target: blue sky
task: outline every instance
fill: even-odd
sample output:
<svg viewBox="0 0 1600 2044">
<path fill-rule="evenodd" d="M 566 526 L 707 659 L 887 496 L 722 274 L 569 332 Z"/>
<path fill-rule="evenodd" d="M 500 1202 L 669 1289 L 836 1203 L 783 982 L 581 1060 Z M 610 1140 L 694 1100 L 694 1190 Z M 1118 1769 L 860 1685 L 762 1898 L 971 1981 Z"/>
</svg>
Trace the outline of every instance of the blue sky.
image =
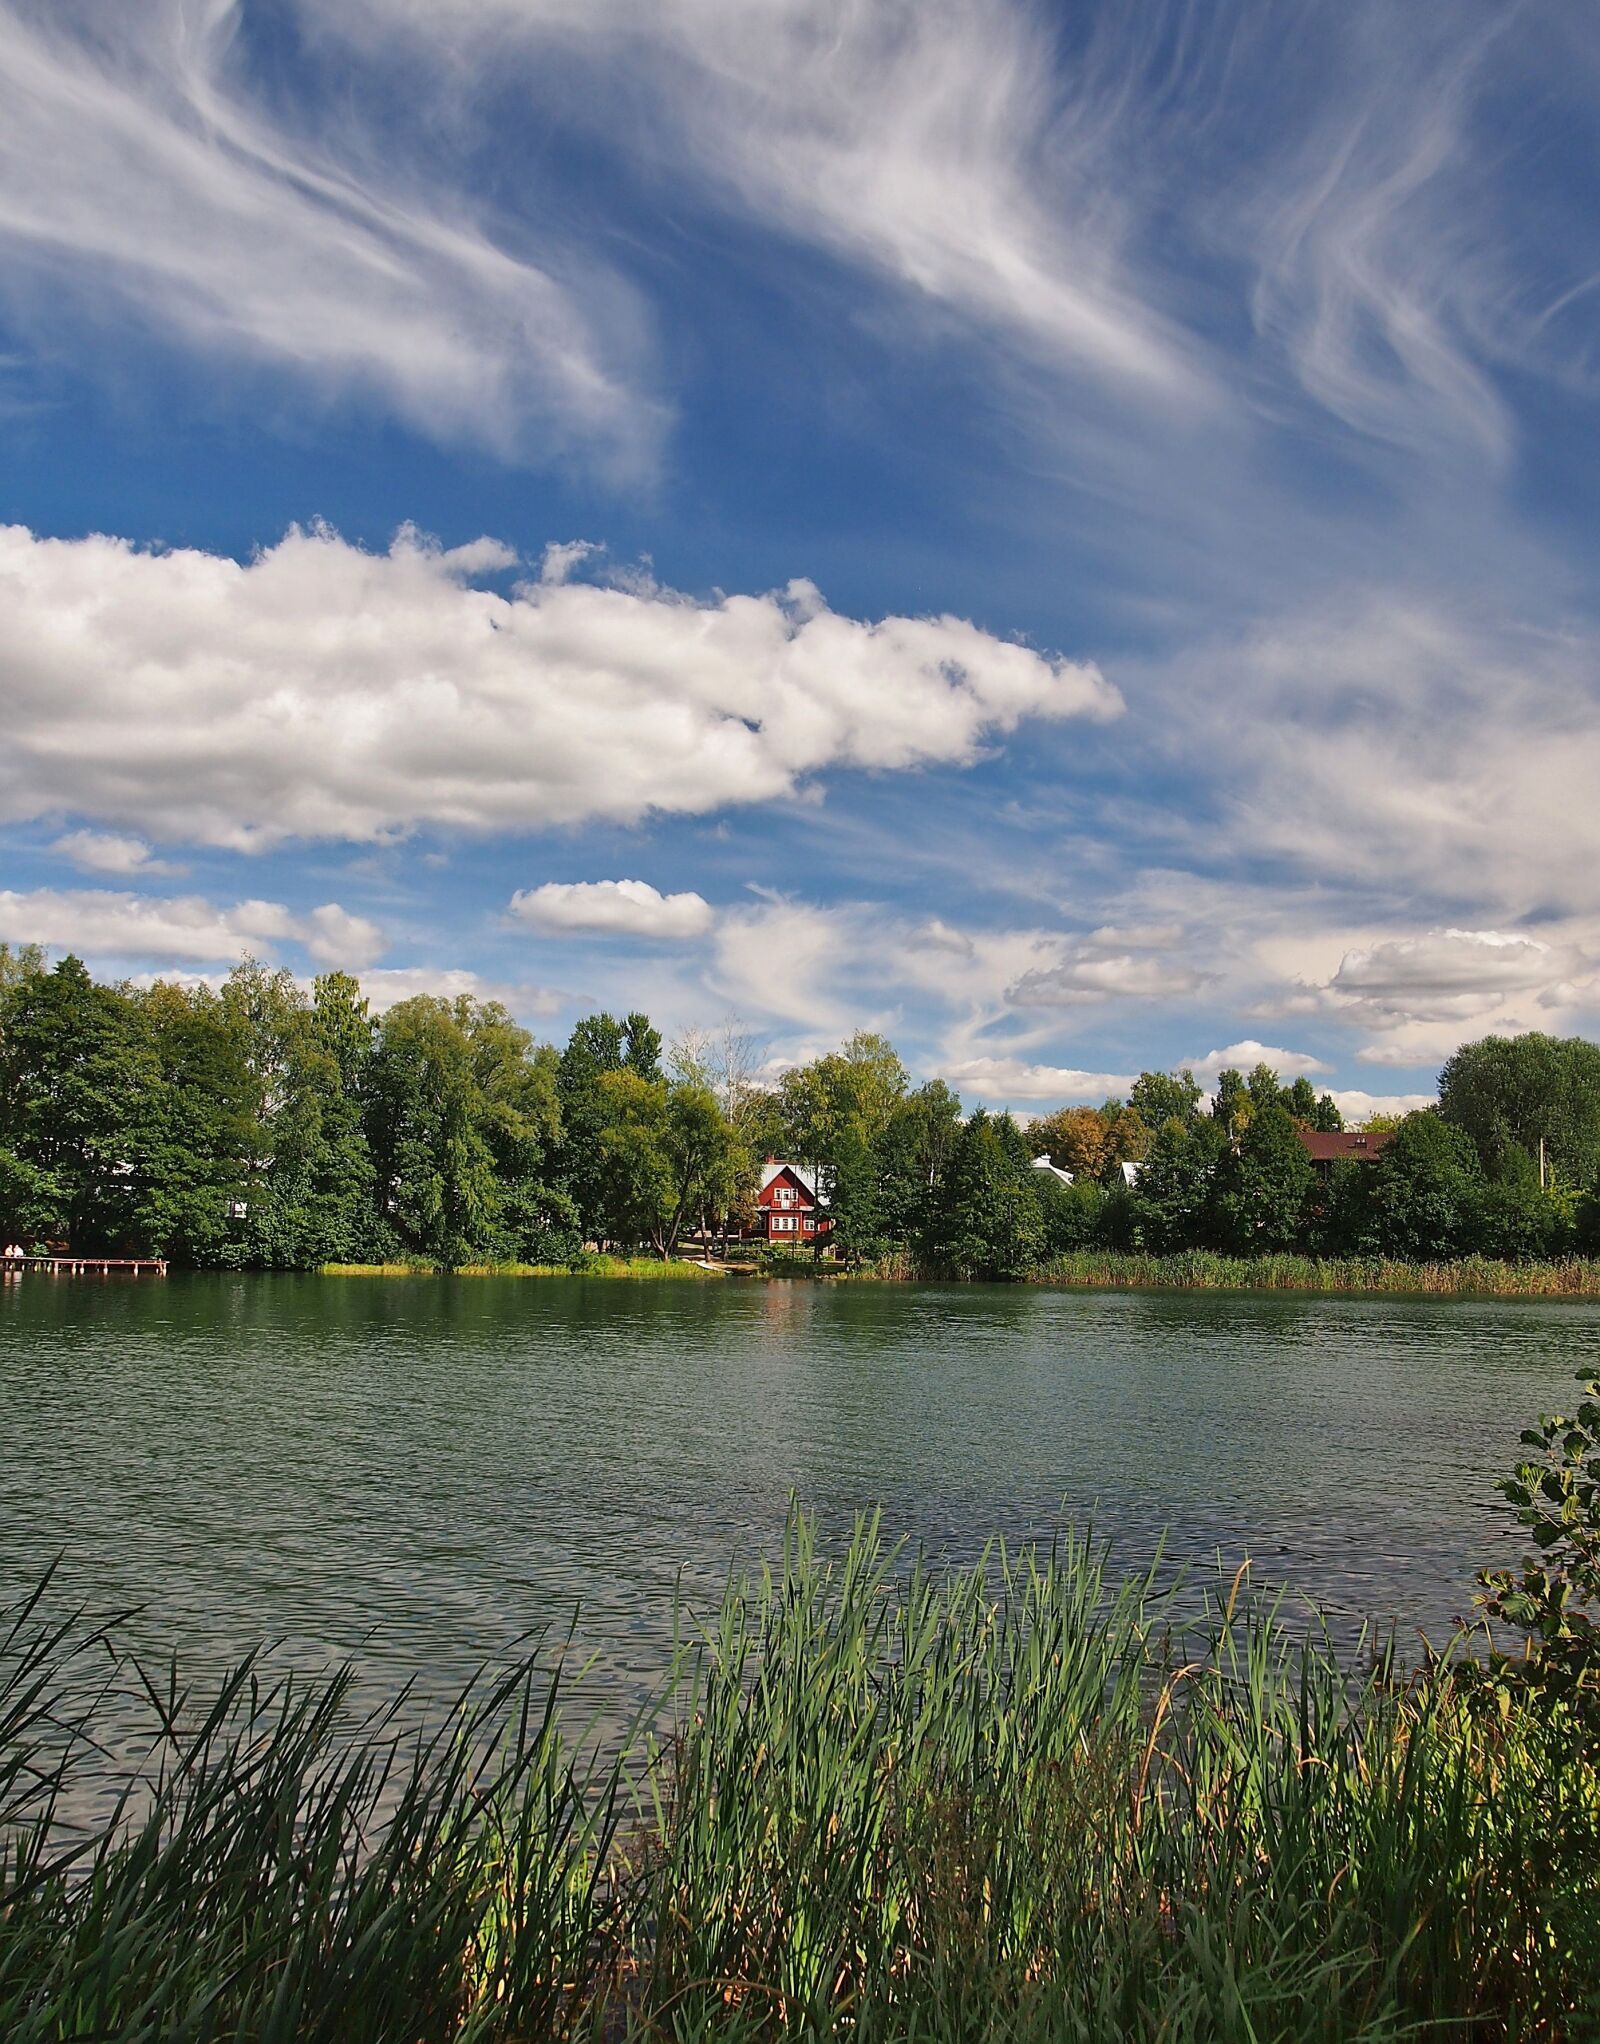
<svg viewBox="0 0 1600 2044">
<path fill-rule="evenodd" d="M 870 1025 L 972 1098 L 1032 1111 L 1118 1089 L 1141 1067 L 1267 1059 L 1364 1105 L 1426 1096 L 1449 1049 L 1491 1029 L 1593 1030 L 1600 1017 L 1600 463 L 1600 16 L 1550 5 L 1039 6 L 1016 0 L 59 0 L 55 0 L 0 2 L 0 938 L 77 949 L 102 972 L 217 974 L 245 948 L 302 971 L 358 965 L 377 1004 L 426 988 L 492 994 L 552 1037 L 593 1006 L 646 1005 L 668 1031 L 738 1018 L 777 1066 Z"/>
</svg>

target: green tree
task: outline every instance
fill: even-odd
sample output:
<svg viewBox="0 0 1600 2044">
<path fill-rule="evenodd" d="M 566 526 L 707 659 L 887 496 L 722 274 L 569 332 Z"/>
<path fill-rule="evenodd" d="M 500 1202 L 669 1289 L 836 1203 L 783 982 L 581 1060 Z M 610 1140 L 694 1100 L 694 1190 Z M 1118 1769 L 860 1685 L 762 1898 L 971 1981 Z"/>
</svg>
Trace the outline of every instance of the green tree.
<svg viewBox="0 0 1600 2044">
<path fill-rule="evenodd" d="M 962 1129 L 961 1102 L 944 1082 L 935 1080 L 898 1099 L 877 1144 L 879 1217 L 882 1230 L 888 1241 L 911 1247 L 928 1238 L 933 1229 L 933 1218 Z"/>
<path fill-rule="evenodd" d="M 1493 1180 L 1502 1177 L 1514 1148 L 1536 1157 L 1543 1141 L 1548 1169 L 1569 1187 L 1586 1186 L 1600 1174 L 1600 1046 L 1580 1038 L 1557 1039 L 1535 1031 L 1518 1037 L 1491 1036 L 1459 1048 L 1440 1071 L 1439 1115 L 1472 1139 L 1485 1173 Z"/>
<path fill-rule="evenodd" d="M 1258 1104 L 1243 1073 L 1230 1068 L 1219 1073 L 1211 1108 L 1211 1121 L 1221 1129 L 1228 1146 L 1237 1147 Z M 1275 1087 L 1276 1082 L 1267 1067 L 1257 1067 L 1258 1074 L 1264 1071 Z"/>
<path fill-rule="evenodd" d="M 66 1237 L 75 1248 L 104 1251 L 142 1248 L 135 1238 L 142 1197 L 136 1155 L 141 1125 L 160 1074 L 141 1011 L 125 993 L 95 984 L 79 959 L 69 955 L 49 973 L 26 973 L 7 989 L 0 1063 L 0 1195 L 10 1204 L 0 1214 L 0 1234 L 13 1238 Z"/>
<path fill-rule="evenodd" d="M 1309 1078 L 1301 1074 L 1289 1086 L 1279 1089 L 1278 1104 L 1284 1107 L 1297 1122 L 1310 1129 L 1325 1132 L 1341 1132 L 1344 1126 L 1343 1116 L 1329 1093 L 1317 1094 Z"/>
<path fill-rule="evenodd" d="M 560 1056 L 556 1078 L 560 1128 L 559 1180 L 574 1205 L 582 1234 L 598 1240 L 604 1233 L 602 1206 L 604 1195 L 601 1138 L 609 1116 L 600 1084 L 605 1075 L 626 1069 L 629 1041 L 626 1026 L 607 1013 L 579 1020 Z M 635 1070 L 635 1076 L 649 1078 Z"/>
<path fill-rule="evenodd" d="M 14 947 L 10 943 L 0 942 L 0 1026 L 3 1026 L 3 999 L 7 992 L 27 979 L 42 977 L 48 969 L 44 948 L 36 944 L 24 944 Z"/>
<path fill-rule="evenodd" d="M 1405 1116 L 1374 1164 L 1361 1167 L 1365 1210 L 1361 1223 L 1362 1246 L 1370 1252 L 1399 1259 L 1421 1261 L 1453 1257 L 1473 1248 L 1483 1177 L 1477 1152 L 1467 1134 L 1431 1108 Z"/>
<path fill-rule="evenodd" d="M 1314 1171 L 1291 1114 L 1276 1102 L 1257 1107 L 1239 1139 L 1238 1150 L 1222 1159 L 1214 1181 L 1212 1210 L 1218 1246 L 1246 1255 L 1294 1248 L 1303 1240 L 1305 1207 L 1314 1183 Z"/>
<path fill-rule="evenodd" d="M 1228 1139 L 1220 1121 L 1201 1117 L 1188 1122 L 1171 1118 L 1158 1130 L 1142 1168 L 1132 1205 L 1132 1216 L 1142 1245 L 1158 1253 L 1170 1253 L 1205 1245 L 1209 1236 L 1216 1187 L 1221 1168 L 1228 1155 Z"/>
<path fill-rule="evenodd" d="M 830 1238 L 835 1254 L 851 1264 L 874 1260 L 888 1251 L 889 1240 L 884 1158 L 848 1125 L 836 1142 L 833 1162 L 828 1167 L 828 1208 L 833 1225 Z"/>
<path fill-rule="evenodd" d="M 1040 1191 L 1045 1255 L 1054 1255 L 1095 1246 L 1105 1238 L 1108 1205 L 1119 1196 L 1091 1178 L 1078 1178 L 1069 1186 L 1045 1177 Z"/>
<path fill-rule="evenodd" d="M 249 1184 L 253 1091 L 242 1045 L 221 996 L 205 986 L 192 989 L 160 982 L 138 998 L 158 1066 L 155 1082 L 144 1095 L 130 1141 L 139 1187 L 137 1236 L 150 1251 L 197 1267 L 237 1261 Z"/>
<path fill-rule="evenodd" d="M 474 1065 L 473 1002 L 419 995 L 390 1009 L 382 1020 L 372 1064 L 369 1137 L 383 1216 L 404 1248 L 449 1268 L 503 1251 L 501 1191 L 486 1130 L 489 1115 Z"/>
<path fill-rule="evenodd" d="M 672 1257 L 689 1225 L 708 1227 L 737 1197 L 741 1175 L 747 1168 L 747 1153 L 708 1086 L 649 1080 L 628 1068 L 604 1075 L 599 1084 L 606 1118 L 600 1137 L 602 1227 L 606 1238 L 629 1247 L 646 1240 L 661 1258 Z"/>
<path fill-rule="evenodd" d="M 655 1082 L 662 1077 L 661 1061 L 663 1046 L 662 1036 L 643 1012 L 630 1012 L 623 1025 L 624 1049 L 623 1057 L 626 1068 L 648 1081 Z"/>
<path fill-rule="evenodd" d="M 879 1034 L 862 1031 L 853 1035 L 841 1049 L 785 1074 L 778 1090 L 785 1152 L 794 1161 L 835 1165 L 844 1148 L 875 1150 L 908 1086 L 908 1076 L 894 1048 Z"/>
<path fill-rule="evenodd" d="M 1038 1176 L 1016 1154 L 1027 1147 L 1011 1124 L 1014 1145 L 1003 1125 L 1010 1117 L 993 1118 L 980 1109 L 968 1119 L 954 1148 L 936 1221 L 930 1261 L 950 1274 L 968 1279 L 1011 1280 L 1022 1278 L 1038 1265 L 1045 1248 L 1045 1229 Z"/>
<path fill-rule="evenodd" d="M 1128 1104 L 1151 1132 L 1158 1131 L 1171 1119 L 1187 1124 L 1198 1118 L 1203 1094 L 1191 1071 L 1185 1068 L 1175 1073 L 1142 1072 L 1130 1092 Z"/>
<path fill-rule="evenodd" d="M 666 1147 L 674 1201 L 668 1227 L 658 1245 L 664 1255 L 674 1253 L 685 1227 L 692 1222 L 709 1236 L 714 1223 L 737 1203 L 743 1182 L 752 1175 L 749 1153 L 710 1087 L 681 1084 L 668 1087 Z"/>
</svg>

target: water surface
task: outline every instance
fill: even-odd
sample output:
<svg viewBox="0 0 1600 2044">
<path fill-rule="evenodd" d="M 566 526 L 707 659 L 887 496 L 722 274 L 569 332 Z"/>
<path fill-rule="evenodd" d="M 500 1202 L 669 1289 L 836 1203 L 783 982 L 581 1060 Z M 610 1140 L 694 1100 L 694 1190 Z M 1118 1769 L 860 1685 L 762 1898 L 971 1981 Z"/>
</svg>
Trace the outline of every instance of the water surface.
<svg viewBox="0 0 1600 2044">
<path fill-rule="evenodd" d="M 1534 1413 L 1569 1399 L 1573 1371 L 1600 1352 L 1600 1310 L 1591 1304 L 864 1285 L 244 1277 L 72 1282 L 31 1276 L 0 1289 L 0 1597 L 22 1590 L 59 1554 L 63 1589 L 98 1608 L 139 1604 L 138 1638 L 209 1665 L 270 1637 L 302 1665 L 352 1655 L 380 1693 L 413 1679 L 439 1694 L 534 1626 L 581 1611 L 580 1637 L 602 1654 L 595 1680 L 623 1694 L 653 1684 L 665 1660 L 675 1585 L 703 1606 L 733 1560 L 774 1552 L 791 1491 L 834 1526 L 879 1503 L 889 1526 L 947 1554 L 968 1556 L 991 1534 L 1047 1533 L 1061 1514 L 1095 1522 L 1132 1562 L 1165 1530 L 1177 1555 L 1254 1555 L 1259 1571 L 1338 1610 L 1441 1635 L 1468 1605 L 1473 1568 L 1508 1549 L 1491 1487 Z"/>
</svg>

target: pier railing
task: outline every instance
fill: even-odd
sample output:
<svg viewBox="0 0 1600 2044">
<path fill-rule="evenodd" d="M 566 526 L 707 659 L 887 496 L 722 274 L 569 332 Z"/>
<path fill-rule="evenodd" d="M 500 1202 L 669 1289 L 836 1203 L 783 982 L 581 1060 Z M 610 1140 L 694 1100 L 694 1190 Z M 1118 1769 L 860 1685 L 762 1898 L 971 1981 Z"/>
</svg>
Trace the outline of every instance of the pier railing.
<svg viewBox="0 0 1600 2044">
<path fill-rule="evenodd" d="M 98 1275 L 165 1276 L 169 1267 L 164 1258 L 142 1258 L 112 1257 L 71 1253 L 53 1254 L 0 1255 L 0 1275 L 9 1276 L 26 1272 L 41 1272 L 51 1275 Z"/>
</svg>

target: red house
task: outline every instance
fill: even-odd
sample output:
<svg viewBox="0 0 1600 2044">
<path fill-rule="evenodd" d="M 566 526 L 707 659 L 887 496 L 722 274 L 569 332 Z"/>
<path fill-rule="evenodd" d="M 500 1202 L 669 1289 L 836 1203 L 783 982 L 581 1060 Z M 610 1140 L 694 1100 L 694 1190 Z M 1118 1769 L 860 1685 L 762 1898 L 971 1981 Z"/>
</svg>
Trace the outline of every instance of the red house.
<svg viewBox="0 0 1600 2044">
<path fill-rule="evenodd" d="M 1372 1161 L 1392 1138 L 1393 1131 L 1386 1130 L 1326 1132 L 1300 1128 L 1297 1133 L 1314 1167 L 1324 1174 L 1337 1162 L 1345 1160 Z"/>
<path fill-rule="evenodd" d="M 831 1233 L 833 1222 L 823 1211 L 821 1175 L 814 1167 L 796 1165 L 768 1157 L 763 1164 L 755 1219 L 744 1231 L 747 1239 L 759 1239 L 775 1245 L 811 1246 Z"/>
</svg>

